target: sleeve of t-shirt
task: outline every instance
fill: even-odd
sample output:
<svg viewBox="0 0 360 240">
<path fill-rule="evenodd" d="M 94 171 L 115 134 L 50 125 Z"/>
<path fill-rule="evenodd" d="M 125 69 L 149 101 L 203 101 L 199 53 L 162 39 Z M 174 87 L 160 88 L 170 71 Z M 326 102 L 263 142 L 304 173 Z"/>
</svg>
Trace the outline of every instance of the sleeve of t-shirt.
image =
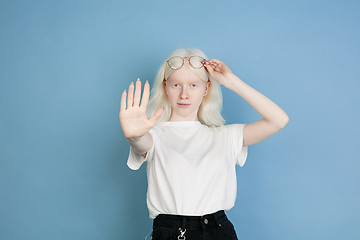
<svg viewBox="0 0 360 240">
<path fill-rule="evenodd" d="M 247 158 L 248 149 L 247 146 L 243 147 L 243 129 L 245 125 L 246 124 L 231 124 L 233 125 L 228 125 L 229 129 L 228 133 L 230 136 L 232 146 L 235 153 L 236 163 L 237 166 L 238 164 L 241 168 L 245 163 Z"/>
<path fill-rule="evenodd" d="M 138 170 L 144 162 L 145 162 L 152 158 L 153 153 L 154 149 L 154 141 L 153 139 L 153 144 L 152 148 L 148 151 L 146 157 L 145 157 L 141 154 L 137 153 L 131 146 L 130 149 L 129 156 L 127 162 L 128 167 L 133 170 Z M 148 132 L 151 133 L 154 140 L 153 134 L 151 130 Z"/>
</svg>

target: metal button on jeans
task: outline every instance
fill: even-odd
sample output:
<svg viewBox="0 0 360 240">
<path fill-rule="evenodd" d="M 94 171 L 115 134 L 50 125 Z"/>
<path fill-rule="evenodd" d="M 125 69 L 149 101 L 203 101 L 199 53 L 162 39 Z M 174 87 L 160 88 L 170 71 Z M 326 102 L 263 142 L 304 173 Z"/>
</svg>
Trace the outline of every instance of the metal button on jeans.
<svg viewBox="0 0 360 240">
<path fill-rule="evenodd" d="M 207 224 L 208 224 L 208 219 L 204 219 L 204 223 Z"/>
</svg>

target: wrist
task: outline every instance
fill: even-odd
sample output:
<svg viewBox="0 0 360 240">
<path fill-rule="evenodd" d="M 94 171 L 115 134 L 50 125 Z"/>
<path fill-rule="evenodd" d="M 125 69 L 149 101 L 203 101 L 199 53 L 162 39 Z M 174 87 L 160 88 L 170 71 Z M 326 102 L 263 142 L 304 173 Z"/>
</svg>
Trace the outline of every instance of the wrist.
<svg viewBox="0 0 360 240">
<path fill-rule="evenodd" d="M 233 91 L 234 91 L 238 88 L 237 85 L 241 82 L 243 81 L 238 77 L 234 74 L 232 73 L 230 74 L 225 78 L 226 80 L 224 86 L 229 89 Z"/>
</svg>

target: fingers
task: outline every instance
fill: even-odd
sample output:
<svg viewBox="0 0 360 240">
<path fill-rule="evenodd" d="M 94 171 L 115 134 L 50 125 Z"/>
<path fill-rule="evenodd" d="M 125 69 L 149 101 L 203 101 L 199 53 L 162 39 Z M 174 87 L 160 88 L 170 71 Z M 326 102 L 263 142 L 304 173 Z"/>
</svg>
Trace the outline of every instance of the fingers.
<svg viewBox="0 0 360 240">
<path fill-rule="evenodd" d="M 123 93 L 121 99 L 120 111 L 123 111 L 131 107 L 139 107 L 141 97 L 141 82 L 139 78 L 138 78 L 135 84 L 132 82 L 129 87 L 128 94 L 126 94 L 126 89 Z M 140 107 L 146 107 L 148 103 L 149 97 L 150 87 L 148 82 L 147 80 L 144 86 L 144 90 L 141 102 L 141 106 Z M 126 102 L 126 96 L 127 98 L 127 105 Z"/>
<path fill-rule="evenodd" d="M 133 101 L 134 87 L 134 83 L 132 82 L 129 87 L 128 94 L 127 105 L 127 109 L 133 106 Z"/>
<path fill-rule="evenodd" d="M 136 82 L 136 85 L 135 92 L 133 105 L 135 106 L 139 106 L 141 94 L 141 82 L 139 78 L 138 78 Z"/>
<path fill-rule="evenodd" d="M 126 90 L 124 90 L 121 97 L 120 110 L 120 112 L 122 112 L 126 110 Z"/>
<path fill-rule="evenodd" d="M 132 82 L 129 87 L 128 93 L 127 108 L 135 106 L 139 106 L 141 93 L 141 83 L 140 79 L 137 79 L 136 84 L 135 82 L 135 86 L 133 82 Z M 135 95 L 134 93 L 135 91 Z"/>
<path fill-rule="evenodd" d="M 212 68 L 212 70 L 217 71 L 215 72 L 220 72 L 222 67 L 225 64 L 219 60 L 215 59 L 212 59 L 206 62 L 207 69 Z"/>
<path fill-rule="evenodd" d="M 149 98 L 150 88 L 148 81 L 146 81 L 144 85 L 143 96 L 142 95 L 141 106 L 139 107 L 145 107 L 146 109 L 148 102 Z"/>
<path fill-rule="evenodd" d="M 204 65 L 206 69 L 210 74 L 211 76 L 213 74 L 214 70 L 212 66 L 211 66 L 209 62 L 205 62 L 207 63 Z"/>
<path fill-rule="evenodd" d="M 163 112 L 164 110 L 164 108 L 159 108 L 161 109 L 158 109 L 150 119 L 149 119 L 152 124 L 155 125 L 156 122 L 159 118 Z"/>
</svg>

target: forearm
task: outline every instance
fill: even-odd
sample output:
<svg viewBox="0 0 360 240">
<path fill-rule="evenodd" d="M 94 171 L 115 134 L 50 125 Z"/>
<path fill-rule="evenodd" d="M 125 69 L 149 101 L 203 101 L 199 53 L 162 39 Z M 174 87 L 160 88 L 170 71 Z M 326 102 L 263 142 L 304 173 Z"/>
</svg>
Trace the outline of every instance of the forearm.
<svg viewBox="0 0 360 240">
<path fill-rule="evenodd" d="M 150 133 L 146 133 L 146 134 L 140 137 L 136 138 L 127 138 L 127 140 L 129 143 L 137 153 L 144 155 L 145 154 L 152 148 L 153 142 L 152 137 Z"/>
<path fill-rule="evenodd" d="M 228 78 L 228 83 L 226 87 L 235 92 L 239 95 L 246 101 L 262 116 L 265 121 L 279 129 L 283 128 L 287 123 L 289 119 L 287 114 L 276 104 L 264 95 L 253 88 L 244 82 L 234 74 L 231 74 Z"/>
</svg>

